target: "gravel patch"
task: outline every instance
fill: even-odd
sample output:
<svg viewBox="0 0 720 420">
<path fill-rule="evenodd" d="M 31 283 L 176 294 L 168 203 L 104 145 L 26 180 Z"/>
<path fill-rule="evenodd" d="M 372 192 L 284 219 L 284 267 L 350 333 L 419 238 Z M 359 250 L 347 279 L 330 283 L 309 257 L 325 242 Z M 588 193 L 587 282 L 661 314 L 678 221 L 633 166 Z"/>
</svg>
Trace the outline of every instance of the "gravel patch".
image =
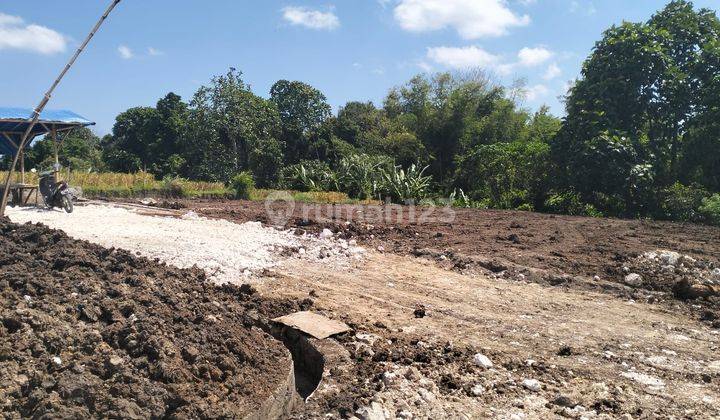
<svg viewBox="0 0 720 420">
<path fill-rule="evenodd" d="M 263 226 L 258 222 L 235 223 L 224 220 L 208 219 L 189 212 L 180 218 L 141 215 L 133 210 L 110 205 L 88 205 L 76 207 L 75 213 L 68 214 L 61 211 L 32 208 L 8 208 L 7 215 L 16 223 L 39 222 L 53 228 L 62 230 L 72 237 L 110 247 L 119 248 L 181 268 L 197 267 L 203 269 L 215 283 L 240 283 L 248 281 L 264 270 L 274 267 L 289 258 L 303 258 L 325 264 L 345 264 L 352 258 L 360 258 L 364 250 L 326 234 L 322 239 L 312 235 L 295 235 L 292 231 L 280 230 Z"/>
</svg>

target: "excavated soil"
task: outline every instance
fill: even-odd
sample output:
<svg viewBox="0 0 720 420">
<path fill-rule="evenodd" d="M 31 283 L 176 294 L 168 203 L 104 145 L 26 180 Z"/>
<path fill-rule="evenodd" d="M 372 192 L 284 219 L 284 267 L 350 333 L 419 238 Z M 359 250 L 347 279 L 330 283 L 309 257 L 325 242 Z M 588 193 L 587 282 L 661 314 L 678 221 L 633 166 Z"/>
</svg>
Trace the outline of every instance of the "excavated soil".
<svg viewBox="0 0 720 420">
<path fill-rule="evenodd" d="M 239 418 L 251 413 L 287 379 L 291 362 L 284 346 L 255 326 L 270 318 L 298 310 L 298 303 L 260 299 L 252 289 L 229 285 L 214 287 L 200 269 L 182 270 L 134 256 L 125 251 L 105 248 L 69 238 L 64 233 L 38 225 L 17 225 L 0 219 L 0 416 L 6 418 L 35 417 L 70 418 Z"/>
<path fill-rule="evenodd" d="M 500 266 L 495 268 L 498 272 L 505 263 L 571 275 L 607 276 L 616 275 L 615 269 L 624 262 L 650 250 L 669 249 L 701 259 L 720 261 L 720 228 L 687 223 L 566 216 L 517 211 L 453 209 L 454 217 L 444 209 L 418 208 L 413 212 L 406 206 L 385 207 L 342 205 L 322 205 L 295 203 L 292 213 L 287 218 L 286 227 L 297 227 L 314 232 L 329 228 L 401 254 L 441 253 L 461 264 L 464 258 L 483 255 L 493 255 Z M 271 222 L 265 203 L 227 200 L 185 200 L 178 203 L 203 215 L 237 221 L 251 221 Z"/>
<path fill-rule="evenodd" d="M 386 252 L 432 259 L 445 268 L 464 271 L 470 270 L 553 286 L 604 292 L 631 299 L 658 301 L 663 297 L 644 294 L 625 287 L 624 279 L 638 258 L 648 251 L 669 250 L 696 259 L 705 266 L 720 267 L 720 228 L 687 223 L 566 216 L 514 211 L 434 208 L 398 206 L 326 205 L 295 203 L 291 213 L 280 205 L 285 227 L 316 233 L 328 228 L 340 237 L 357 239 L 360 244 Z M 228 200 L 184 200 L 182 205 L 204 216 L 236 221 L 259 221 L 269 224 L 276 223 L 277 203 L 269 208 L 266 203 Z M 669 286 L 663 290 L 670 291 L 684 276 L 671 276 Z M 718 307 L 720 285 L 709 305 Z M 640 289 L 657 290 L 662 287 L 646 282 Z"/>
</svg>

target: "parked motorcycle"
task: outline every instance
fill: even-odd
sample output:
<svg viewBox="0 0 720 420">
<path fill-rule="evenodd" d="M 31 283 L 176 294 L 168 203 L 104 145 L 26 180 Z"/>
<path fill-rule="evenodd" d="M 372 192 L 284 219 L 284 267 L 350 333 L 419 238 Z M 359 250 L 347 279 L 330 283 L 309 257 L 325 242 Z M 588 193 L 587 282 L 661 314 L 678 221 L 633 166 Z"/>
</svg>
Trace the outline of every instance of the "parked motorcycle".
<svg viewBox="0 0 720 420">
<path fill-rule="evenodd" d="M 68 213 L 72 213 L 74 209 L 73 201 L 77 199 L 75 191 L 64 181 L 57 182 L 56 171 L 48 171 L 40 174 L 39 183 L 40 192 L 47 207 L 51 209 L 54 208 L 62 208 Z"/>
</svg>

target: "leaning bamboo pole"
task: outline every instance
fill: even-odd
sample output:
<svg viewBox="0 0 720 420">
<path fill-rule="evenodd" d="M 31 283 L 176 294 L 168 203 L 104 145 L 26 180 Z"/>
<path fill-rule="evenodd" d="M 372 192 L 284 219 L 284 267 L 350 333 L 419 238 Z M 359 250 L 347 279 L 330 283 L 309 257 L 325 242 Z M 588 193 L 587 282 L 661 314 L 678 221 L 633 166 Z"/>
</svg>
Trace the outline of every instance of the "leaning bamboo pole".
<svg viewBox="0 0 720 420">
<path fill-rule="evenodd" d="M 17 152 L 9 169 L 2 194 L 2 200 L 0 203 L 0 217 L 4 217 L 7 204 L 10 185 L 11 180 L 18 162 L 18 160 L 33 130 L 39 119 L 41 113 L 51 98 L 54 91 L 69 70 L 97 32 L 114 8 L 119 4 L 121 0 L 112 0 L 109 6 L 72 57 L 56 79 L 33 112 L 33 116 L 28 120 L 30 124 L 24 133 Z"/>
</svg>

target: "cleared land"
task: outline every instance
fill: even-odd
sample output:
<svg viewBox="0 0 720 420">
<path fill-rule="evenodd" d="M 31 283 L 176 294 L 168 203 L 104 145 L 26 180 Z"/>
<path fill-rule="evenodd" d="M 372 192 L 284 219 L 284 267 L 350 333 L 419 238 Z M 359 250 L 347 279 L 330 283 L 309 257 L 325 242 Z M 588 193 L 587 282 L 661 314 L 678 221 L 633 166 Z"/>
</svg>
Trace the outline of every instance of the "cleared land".
<svg viewBox="0 0 720 420">
<path fill-rule="evenodd" d="M 450 417 L 545 418 L 556 415 L 571 417 L 592 416 L 647 418 L 670 416 L 707 418 L 720 415 L 720 339 L 717 295 L 688 301 L 676 299 L 675 282 L 691 279 L 710 282 L 720 255 L 720 229 L 693 225 L 552 216 L 518 212 L 459 211 L 453 222 L 397 220 L 389 223 L 337 213 L 345 209 L 368 214 L 370 210 L 337 206 L 334 220 L 325 213 L 312 213 L 307 219 L 297 207 L 282 234 L 309 238 L 327 228 L 335 232 L 332 238 L 318 239 L 330 249 L 343 249 L 354 240 L 369 250 L 359 259 L 343 256 L 341 260 L 272 254 L 280 262 L 264 269 L 253 281 L 263 296 L 300 301 L 333 318 L 344 320 L 355 329 L 354 333 L 317 343 L 328 354 L 323 381 L 306 406 L 297 412 L 297 417 L 350 416 Z M 270 220 L 262 203 L 222 201 L 185 201 L 172 206 L 187 208 L 173 212 L 179 217 L 188 212 L 240 222 Z M 680 253 L 671 274 L 662 262 L 652 267 L 641 255 L 662 248 Z M 624 283 L 628 271 L 640 271 L 644 279 L 634 286 Z"/>
</svg>

